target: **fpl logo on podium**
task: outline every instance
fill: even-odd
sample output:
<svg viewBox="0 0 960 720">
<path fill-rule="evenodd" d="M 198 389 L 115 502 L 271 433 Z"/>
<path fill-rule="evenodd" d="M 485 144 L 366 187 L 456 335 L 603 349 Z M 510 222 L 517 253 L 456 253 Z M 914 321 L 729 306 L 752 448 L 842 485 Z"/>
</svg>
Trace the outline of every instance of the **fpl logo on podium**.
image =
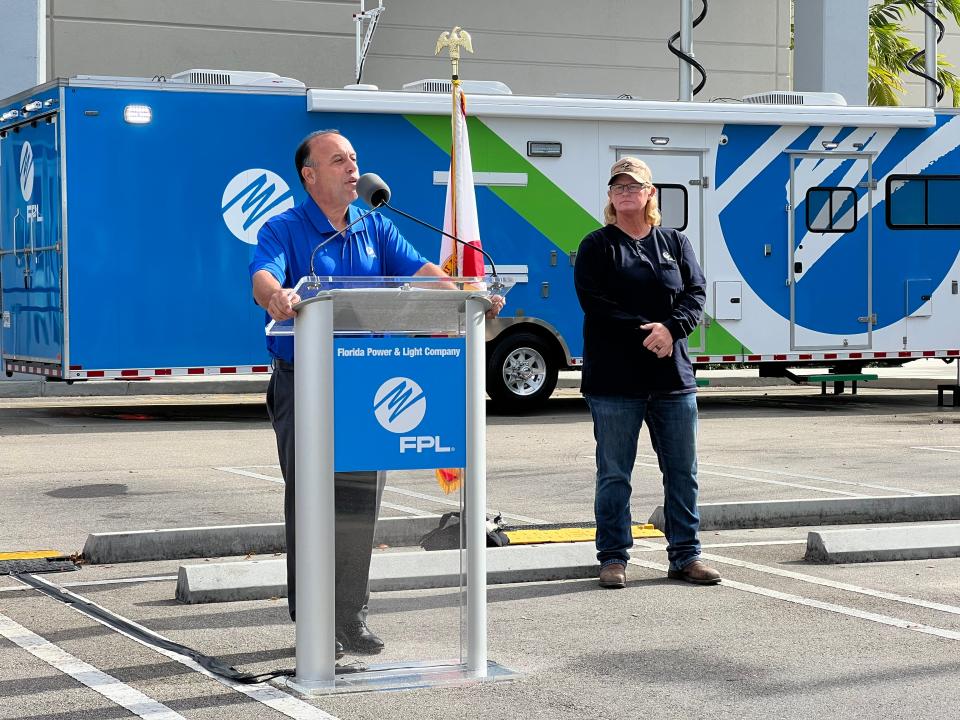
<svg viewBox="0 0 960 720">
<path fill-rule="evenodd" d="M 399 442 L 400 453 L 432 451 L 436 453 L 451 453 L 453 448 L 443 446 L 439 435 L 403 435 L 413 431 L 421 424 L 425 416 L 427 407 L 427 398 L 420 385 L 412 379 L 404 377 L 393 377 L 384 382 L 376 392 L 373 405 L 374 413 L 379 424 L 387 431 L 401 435 Z"/>
</svg>

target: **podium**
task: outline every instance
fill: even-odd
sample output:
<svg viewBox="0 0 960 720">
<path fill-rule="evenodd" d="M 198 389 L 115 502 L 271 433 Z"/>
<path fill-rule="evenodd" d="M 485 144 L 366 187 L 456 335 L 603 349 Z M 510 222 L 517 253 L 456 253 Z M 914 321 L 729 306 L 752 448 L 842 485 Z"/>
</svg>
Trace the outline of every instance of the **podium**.
<svg viewBox="0 0 960 720">
<path fill-rule="evenodd" d="M 306 694 L 425 686 L 499 679 L 512 674 L 487 659 L 485 400 L 485 316 L 492 293 L 505 294 L 507 287 L 475 278 L 385 277 L 306 277 L 294 288 L 300 297 L 295 320 L 268 324 L 267 335 L 294 335 L 295 447 L 296 676 L 287 684 Z M 396 662 L 369 666 L 338 666 L 335 657 L 336 627 L 346 618 L 362 617 L 340 595 L 348 595 L 347 585 L 365 581 L 366 548 L 348 548 L 352 524 L 359 528 L 355 536 L 364 538 L 371 506 L 375 517 L 382 500 L 384 471 L 463 467 L 460 507 L 465 510 L 465 532 L 461 533 L 460 559 L 462 584 L 458 659 Z M 425 492 L 408 494 L 429 500 Z M 342 559 L 350 551 L 357 560 Z M 351 561 L 361 570 L 352 573 Z"/>
</svg>

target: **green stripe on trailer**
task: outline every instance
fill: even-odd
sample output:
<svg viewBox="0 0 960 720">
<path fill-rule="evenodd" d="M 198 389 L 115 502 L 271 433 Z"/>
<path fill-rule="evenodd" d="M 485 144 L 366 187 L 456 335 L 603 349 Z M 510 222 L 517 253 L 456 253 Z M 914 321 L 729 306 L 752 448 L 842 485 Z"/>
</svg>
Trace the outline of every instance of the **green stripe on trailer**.
<svg viewBox="0 0 960 720">
<path fill-rule="evenodd" d="M 749 355 L 753 353 L 716 320 L 705 315 L 705 319 L 709 322 L 706 335 L 707 343 L 704 351 L 690 351 L 694 354 L 715 355 Z M 697 327 L 689 338 L 688 343 L 689 347 L 697 347 L 701 345 L 700 333 L 702 328 Z"/>
<path fill-rule="evenodd" d="M 575 251 L 583 237 L 599 227 L 600 223 L 532 164 L 479 119 L 471 116 L 468 120 L 473 168 L 475 172 L 502 172 L 525 173 L 527 177 L 527 186 L 488 186 L 491 191 L 565 253 Z M 704 355 L 743 355 L 753 353 L 716 320 L 711 320 L 706 336 L 707 342 Z M 451 127 L 449 118 L 442 116 L 406 115 L 405 119 L 448 154 L 451 146 Z M 690 337 L 689 344 L 695 347 L 701 344 L 699 327 Z"/>
<path fill-rule="evenodd" d="M 475 172 L 503 172 L 526 173 L 528 185 L 521 187 L 489 186 L 490 190 L 564 252 L 574 252 L 585 235 L 600 227 L 600 223 L 525 158 L 476 117 L 468 119 L 472 163 Z M 405 118 L 439 147 L 449 153 L 451 145 L 451 125 L 448 116 L 411 116 Z"/>
</svg>

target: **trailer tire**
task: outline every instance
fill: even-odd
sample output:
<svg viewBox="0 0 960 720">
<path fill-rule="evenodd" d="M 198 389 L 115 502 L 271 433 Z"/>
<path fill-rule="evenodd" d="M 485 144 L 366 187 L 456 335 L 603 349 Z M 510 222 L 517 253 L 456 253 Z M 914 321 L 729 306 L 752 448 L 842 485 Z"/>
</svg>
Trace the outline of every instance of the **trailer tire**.
<svg viewBox="0 0 960 720">
<path fill-rule="evenodd" d="M 555 354 L 544 340 L 534 333 L 521 332 L 499 339 L 488 355 L 487 370 L 487 392 L 497 410 L 513 413 L 536 409 L 545 403 L 556 387 L 559 368 L 555 359 Z"/>
</svg>

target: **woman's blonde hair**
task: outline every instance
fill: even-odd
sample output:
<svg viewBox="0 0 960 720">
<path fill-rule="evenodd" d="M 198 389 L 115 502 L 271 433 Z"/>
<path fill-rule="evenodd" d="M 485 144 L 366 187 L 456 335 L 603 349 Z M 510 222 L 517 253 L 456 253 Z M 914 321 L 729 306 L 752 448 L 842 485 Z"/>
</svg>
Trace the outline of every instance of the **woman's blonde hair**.
<svg viewBox="0 0 960 720">
<path fill-rule="evenodd" d="M 624 157 L 617 161 L 611 169 L 610 183 L 618 175 L 624 174 L 641 183 L 653 185 L 652 173 L 648 165 L 638 158 L 630 157 Z M 661 217 L 657 195 L 649 196 L 645 209 L 645 220 L 652 226 L 659 226 L 661 222 Z M 609 198 L 604 210 L 604 222 L 609 225 L 615 224 L 617 220 L 616 210 Z"/>
</svg>

